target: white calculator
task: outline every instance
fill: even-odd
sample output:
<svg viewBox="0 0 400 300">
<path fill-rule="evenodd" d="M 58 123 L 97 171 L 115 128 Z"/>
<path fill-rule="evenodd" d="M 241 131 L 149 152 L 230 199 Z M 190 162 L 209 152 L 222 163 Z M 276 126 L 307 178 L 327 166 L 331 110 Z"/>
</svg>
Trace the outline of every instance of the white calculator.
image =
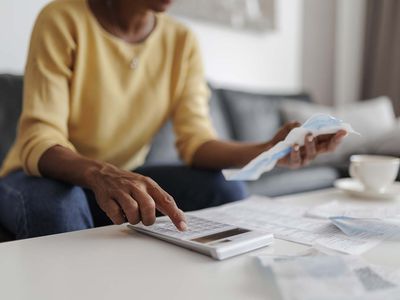
<svg viewBox="0 0 400 300">
<path fill-rule="evenodd" d="M 180 246 L 208 255 L 217 260 L 221 260 L 247 252 L 270 245 L 273 240 L 273 234 L 238 227 L 209 220 L 187 214 L 186 219 L 189 230 L 182 232 L 177 230 L 174 224 L 166 217 L 157 218 L 156 223 L 150 226 L 145 226 L 141 224 L 136 225 L 128 224 L 128 227 L 135 230 L 155 237 Z"/>
</svg>

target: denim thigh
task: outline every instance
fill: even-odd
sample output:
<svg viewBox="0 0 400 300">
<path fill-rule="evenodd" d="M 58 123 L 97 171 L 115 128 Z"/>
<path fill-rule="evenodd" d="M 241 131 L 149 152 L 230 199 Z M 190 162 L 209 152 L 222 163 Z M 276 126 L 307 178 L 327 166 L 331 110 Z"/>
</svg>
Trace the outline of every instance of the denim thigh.
<svg viewBox="0 0 400 300">
<path fill-rule="evenodd" d="M 185 211 L 190 211 L 219 205 L 243 199 L 248 195 L 247 187 L 243 182 L 235 181 L 226 181 L 220 171 L 207 170 L 203 169 L 193 168 L 181 165 L 163 165 L 159 166 L 143 166 L 134 171 L 151 178 L 155 181 L 174 198 L 179 208 Z"/>
<path fill-rule="evenodd" d="M 85 229 L 93 227 L 93 221 L 92 217 L 86 196 L 82 188 L 55 180 L 29 176 L 22 171 L 17 171 L 8 175 L 0 180 L 0 224 L 10 231 L 18 239 L 33 237 L 77 230 Z"/>
</svg>

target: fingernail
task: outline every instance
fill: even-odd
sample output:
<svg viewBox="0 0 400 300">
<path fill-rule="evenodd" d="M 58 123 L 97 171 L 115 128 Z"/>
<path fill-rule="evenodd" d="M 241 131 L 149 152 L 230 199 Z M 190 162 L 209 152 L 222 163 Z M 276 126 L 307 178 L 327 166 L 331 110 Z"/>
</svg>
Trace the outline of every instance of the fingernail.
<svg viewBox="0 0 400 300">
<path fill-rule="evenodd" d="M 183 221 L 182 220 L 179 224 L 179 227 L 181 231 L 187 231 L 188 227 L 186 223 Z"/>
<path fill-rule="evenodd" d="M 295 145 L 294 147 L 294 151 L 299 151 L 300 148 L 299 145 Z"/>
<path fill-rule="evenodd" d="M 310 136 L 307 137 L 307 141 L 310 142 L 312 142 L 314 138 L 311 134 Z"/>
</svg>

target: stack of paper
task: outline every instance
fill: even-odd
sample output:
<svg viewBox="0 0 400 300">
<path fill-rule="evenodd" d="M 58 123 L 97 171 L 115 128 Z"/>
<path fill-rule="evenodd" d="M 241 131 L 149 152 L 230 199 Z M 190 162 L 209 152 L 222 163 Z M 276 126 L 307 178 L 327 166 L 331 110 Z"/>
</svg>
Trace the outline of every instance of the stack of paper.
<svg viewBox="0 0 400 300">
<path fill-rule="evenodd" d="M 382 204 L 384 203 L 363 203 L 359 204 L 355 203 L 344 203 L 337 201 L 332 201 L 328 203 L 308 209 L 304 216 L 314 217 L 324 219 L 328 219 L 346 235 L 352 237 L 358 237 L 374 239 L 400 239 L 400 206 L 397 202 Z"/>
<path fill-rule="evenodd" d="M 368 202 L 356 203 L 352 202 L 350 203 L 334 200 L 325 204 L 319 205 L 311 208 L 307 210 L 305 216 L 319 218 L 323 218 L 327 219 L 331 217 L 343 216 L 347 217 L 360 218 L 377 218 L 379 219 L 392 218 L 400 216 L 400 204 L 397 202 L 380 203 L 372 202 Z"/>
<path fill-rule="evenodd" d="M 313 245 L 326 248 L 345 253 L 354 254 L 360 254 L 368 250 L 378 244 L 382 240 L 379 238 L 367 238 L 355 236 L 347 236 L 339 229 L 328 220 L 321 220 L 303 217 L 307 210 L 305 207 L 281 203 L 270 199 L 266 197 L 254 196 L 246 200 L 196 212 L 195 214 L 207 219 L 216 220 L 225 223 L 256 230 L 261 230 L 273 233 L 276 238 L 282 239 L 308 245 Z"/>
<path fill-rule="evenodd" d="M 312 248 L 294 255 L 266 254 L 257 258 L 264 269 L 263 276 L 269 276 L 268 283 L 274 287 L 274 292 L 279 294 L 283 300 L 351 300 L 370 300 L 375 299 L 398 300 L 400 293 L 400 273 L 395 270 L 388 270 L 381 267 L 370 265 L 353 255 L 362 253 L 389 237 L 400 237 L 400 221 L 397 217 L 400 212 L 400 207 L 395 203 L 376 206 L 372 204 L 343 204 L 336 201 L 310 209 L 306 207 L 283 203 L 260 196 L 254 196 L 246 200 L 200 211 L 194 213 L 199 216 L 226 223 L 251 229 L 271 232 L 277 238 L 312 246 Z"/>
<path fill-rule="evenodd" d="M 268 257 L 258 257 L 261 266 L 265 269 L 269 282 L 273 282 L 278 287 L 282 300 L 315 300 L 320 299 L 329 300 L 338 299 L 345 300 L 350 299 L 355 300 L 381 299 L 390 300 L 399 299 L 400 290 L 399 286 L 400 280 L 400 274 L 396 271 L 384 269 L 376 266 L 370 265 L 358 258 L 353 256 L 338 256 L 317 255 L 313 256 L 287 257 L 286 258 L 278 257 L 274 258 Z"/>
</svg>

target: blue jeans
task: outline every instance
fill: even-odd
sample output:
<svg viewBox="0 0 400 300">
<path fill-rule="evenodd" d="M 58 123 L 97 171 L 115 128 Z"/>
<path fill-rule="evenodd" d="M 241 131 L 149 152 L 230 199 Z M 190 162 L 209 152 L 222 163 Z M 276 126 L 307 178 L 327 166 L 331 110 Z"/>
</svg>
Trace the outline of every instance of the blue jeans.
<svg viewBox="0 0 400 300">
<path fill-rule="evenodd" d="M 98 206 L 93 193 L 89 190 L 52 179 L 27 176 L 23 171 L 15 171 L 0 180 L 0 224 L 14 234 L 17 239 L 27 238 L 72 231 L 85 229 L 113 224 L 112 222 Z M 178 207 L 185 211 L 195 210 L 218 205 L 242 199 L 247 195 L 245 185 L 240 182 L 226 182 L 220 172 L 196 169 L 183 166 L 154 166 L 140 168 L 135 171 L 153 179 L 165 190 L 174 197 Z"/>
</svg>

